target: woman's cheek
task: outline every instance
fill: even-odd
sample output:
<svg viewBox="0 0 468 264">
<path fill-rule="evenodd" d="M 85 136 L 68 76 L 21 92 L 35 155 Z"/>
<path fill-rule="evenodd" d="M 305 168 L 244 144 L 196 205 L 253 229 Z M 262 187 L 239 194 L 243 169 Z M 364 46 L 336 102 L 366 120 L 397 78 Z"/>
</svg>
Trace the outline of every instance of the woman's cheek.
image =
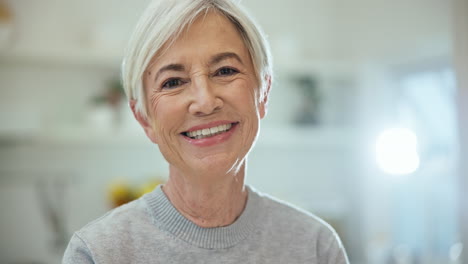
<svg viewBox="0 0 468 264">
<path fill-rule="evenodd" d="M 186 116 L 184 104 L 184 100 L 180 90 L 176 91 L 167 92 L 156 95 L 153 101 L 153 105 L 152 109 L 156 128 L 162 135 L 167 136 L 167 135 L 171 136 L 176 135 L 180 127 L 184 121 L 184 117 Z"/>
<path fill-rule="evenodd" d="M 171 107 L 170 98 L 167 98 L 171 95 L 169 93 L 165 92 L 154 91 L 151 95 L 149 99 L 149 103 L 150 109 L 152 116 L 156 119 L 158 119 L 160 115 L 161 115 L 165 112 L 170 110 L 165 108 Z"/>
</svg>

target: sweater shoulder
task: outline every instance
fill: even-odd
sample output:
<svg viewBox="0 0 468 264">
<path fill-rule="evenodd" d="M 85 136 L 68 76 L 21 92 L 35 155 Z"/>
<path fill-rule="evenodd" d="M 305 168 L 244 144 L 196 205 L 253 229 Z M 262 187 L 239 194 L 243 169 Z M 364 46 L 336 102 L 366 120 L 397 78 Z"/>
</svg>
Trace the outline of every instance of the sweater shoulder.
<svg viewBox="0 0 468 264">
<path fill-rule="evenodd" d="M 349 263 L 347 259 L 345 251 L 339 236 L 331 226 L 319 217 L 312 213 L 286 202 L 263 193 L 256 192 L 260 200 L 263 208 L 262 235 L 263 239 L 270 241 L 281 241 L 280 245 L 288 245 L 291 252 L 293 251 L 298 263 L 337 263 L 344 264 Z"/>
<path fill-rule="evenodd" d="M 87 259 L 91 259 L 93 263 L 145 263 L 144 259 L 147 255 L 141 254 L 142 246 L 146 245 L 150 241 L 160 242 L 160 235 L 153 226 L 152 218 L 148 214 L 147 203 L 141 198 L 121 206 L 110 211 L 93 221 L 89 223 L 75 233 L 69 245 L 70 249 L 68 255 L 71 259 L 81 257 L 82 252 Z M 155 252 L 154 247 L 152 252 Z"/>
<path fill-rule="evenodd" d="M 275 219 L 273 225 L 279 228 L 285 228 L 285 230 L 294 230 L 307 236 L 308 234 L 321 240 L 330 242 L 338 238 L 336 233 L 332 226 L 318 216 L 292 204 L 274 197 L 270 195 L 256 191 L 255 192 L 260 198 L 270 219 Z"/>
<path fill-rule="evenodd" d="M 124 235 L 137 230 L 146 225 L 151 225 L 151 219 L 148 214 L 146 205 L 144 200 L 140 198 L 109 211 L 100 217 L 90 222 L 75 233 L 86 241 L 92 241 L 106 239 L 106 238 L 110 239 Z"/>
</svg>

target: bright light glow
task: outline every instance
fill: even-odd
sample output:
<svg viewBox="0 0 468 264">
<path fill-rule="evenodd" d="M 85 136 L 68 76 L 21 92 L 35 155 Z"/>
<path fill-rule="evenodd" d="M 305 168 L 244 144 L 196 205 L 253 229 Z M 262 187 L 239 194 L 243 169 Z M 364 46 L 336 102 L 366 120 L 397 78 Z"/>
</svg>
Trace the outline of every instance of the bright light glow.
<svg viewBox="0 0 468 264">
<path fill-rule="evenodd" d="M 378 138 L 376 144 L 376 148 L 377 162 L 379 166 L 384 172 L 397 175 L 410 174 L 417 170 L 419 166 L 419 156 L 417 152 L 417 139 L 415 134 L 411 130 L 402 128 L 396 128 L 384 131 Z"/>
<path fill-rule="evenodd" d="M 449 254 L 451 261 L 456 262 L 459 260 L 462 254 L 463 250 L 463 244 L 461 243 L 454 243 L 456 244 L 452 245 L 449 251 Z"/>
</svg>

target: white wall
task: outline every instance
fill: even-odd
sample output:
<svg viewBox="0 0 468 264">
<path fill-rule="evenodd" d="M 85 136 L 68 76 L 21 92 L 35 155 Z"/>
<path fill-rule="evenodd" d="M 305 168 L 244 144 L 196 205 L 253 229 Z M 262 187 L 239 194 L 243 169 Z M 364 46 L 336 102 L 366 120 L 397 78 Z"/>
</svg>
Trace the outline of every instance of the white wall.
<svg viewBox="0 0 468 264">
<path fill-rule="evenodd" d="M 351 1 L 329 0 L 298 0 L 292 1 L 244 0 L 242 2 L 260 23 L 272 42 L 275 60 L 279 65 L 309 59 L 324 61 L 352 61 L 372 58 L 387 59 L 398 57 L 432 56 L 436 53 L 445 55 L 451 47 L 450 28 L 450 8 L 445 1 L 429 0 L 394 1 L 370 0 Z M 15 15 L 14 50 L 51 52 L 60 54 L 90 50 L 114 56 L 120 56 L 122 51 L 139 15 L 150 0 L 122 1 L 101 0 L 97 1 L 67 1 L 47 0 L 38 2 L 26 0 L 7 0 Z"/>
</svg>

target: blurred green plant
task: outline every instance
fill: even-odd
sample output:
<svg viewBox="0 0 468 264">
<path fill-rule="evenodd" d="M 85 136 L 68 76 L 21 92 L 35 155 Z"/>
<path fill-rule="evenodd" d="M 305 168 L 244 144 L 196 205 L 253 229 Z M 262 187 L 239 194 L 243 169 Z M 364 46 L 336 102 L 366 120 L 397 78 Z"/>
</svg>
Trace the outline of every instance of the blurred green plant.
<svg viewBox="0 0 468 264">
<path fill-rule="evenodd" d="M 106 88 L 103 93 L 97 95 L 93 97 L 92 96 L 91 103 L 94 105 L 109 105 L 113 107 L 118 107 L 120 103 L 123 99 L 125 96 L 124 90 L 120 80 L 116 79 L 112 79 L 107 83 Z"/>
</svg>

